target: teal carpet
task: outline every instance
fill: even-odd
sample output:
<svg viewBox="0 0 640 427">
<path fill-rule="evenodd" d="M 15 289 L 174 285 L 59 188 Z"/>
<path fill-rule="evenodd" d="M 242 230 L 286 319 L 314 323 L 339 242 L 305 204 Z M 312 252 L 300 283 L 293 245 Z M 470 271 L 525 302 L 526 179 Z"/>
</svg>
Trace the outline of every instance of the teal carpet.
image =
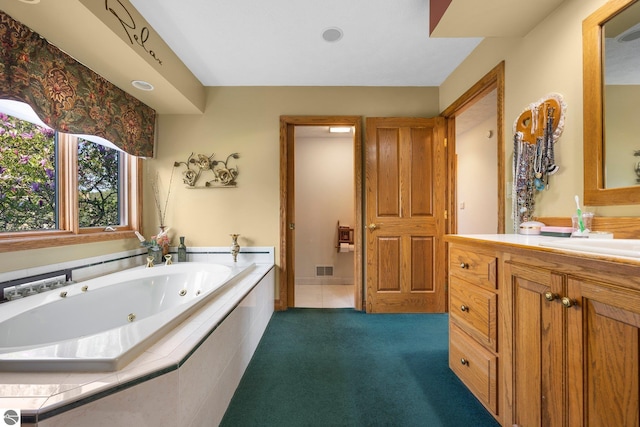
<svg viewBox="0 0 640 427">
<path fill-rule="evenodd" d="M 366 314 L 349 309 L 290 309 L 274 314 L 222 421 L 221 426 L 448 426 L 498 426 L 495 421 L 448 367 L 448 314 Z"/>
</svg>

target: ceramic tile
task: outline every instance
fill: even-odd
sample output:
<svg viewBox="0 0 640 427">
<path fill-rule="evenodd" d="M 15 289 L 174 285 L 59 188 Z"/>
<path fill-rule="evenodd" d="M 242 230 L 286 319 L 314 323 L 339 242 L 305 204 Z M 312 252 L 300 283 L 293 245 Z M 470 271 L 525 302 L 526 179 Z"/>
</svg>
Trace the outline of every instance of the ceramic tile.
<svg viewBox="0 0 640 427">
<path fill-rule="evenodd" d="M 220 379 L 226 376 L 226 366 L 232 366 L 232 372 L 248 362 L 262 333 L 253 328 L 263 331 L 270 317 L 269 310 L 273 310 L 274 285 L 273 280 L 273 271 L 261 267 L 245 277 L 242 282 L 221 292 L 217 301 L 198 311 L 184 323 L 155 344 L 146 352 L 117 373 L 3 373 L 0 379 L 0 396 L 17 396 L 11 398 L 33 412 L 38 408 L 47 411 L 93 395 L 148 374 L 173 361 L 182 360 L 194 347 L 230 310 L 229 304 L 252 288 L 254 282 L 268 273 L 270 277 L 261 285 L 254 288 L 256 299 L 251 293 L 213 334 L 186 362 L 194 361 L 190 380 L 183 383 L 185 393 L 203 393 L 203 389 L 190 388 L 200 380 L 206 391 L 215 388 Z M 119 420 L 107 403 L 112 400 L 111 395 L 46 420 L 41 426 L 50 427 L 61 425 L 70 426 L 81 425 L 82 417 L 92 413 L 107 414 L 106 420 Z M 220 360 L 220 366 L 211 367 L 210 359 L 205 358 L 213 356 Z M 181 369 L 161 375 L 158 379 L 169 375 L 187 373 Z M 128 390 L 143 390 L 137 385 L 112 395 L 120 395 Z M 131 414 L 134 424 L 123 422 L 114 425 L 136 425 L 136 414 Z M 140 425 L 165 425 L 166 423 L 149 424 L 146 419 Z M 21 407 L 7 402 L 6 407 Z M 139 385 L 155 382 L 155 378 Z M 228 392 L 233 393 L 237 383 Z M 238 382 L 244 367 L 237 376 Z M 177 382 L 172 389 L 178 389 Z M 166 393 L 161 388 L 158 393 Z"/>
<path fill-rule="evenodd" d="M 295 307 L 314 308 L 322 308 L 322 294 L 321 285 L 303 285 L 295 287 Z"/>
<path fill-rule="evenodd" d="M 5 408 L 9 408 L 31 411 L 35 408 L 39 408 L 45 403 L 46 399 L 45 397 L 0 397 L 0 407 Z"/>
<path fill-rule="evenodd" d="M 176 391 L 177 377 L 177 372 L 172 372 L 135 386 L 60 414 L 40 422 L 38 427 L 86 427 L 89 419 L 91 427 L 134 426 L 150 426 L 177 425 L 177 409 L 179 401 Z"/>
<path fill-rule="evenodd" d="M 112 374 L 98 380 L 86 383 L 59 393 L 55 394 L 48 398 L 42 408 L 43 411 L 51 410 L 69 403 L 95 394 L 112 388 L 118 385 L 118 378 L 116 374 Z"/>
<path fill-rule="evenodd" d="M 301 285 L 295 287 L 295 306 L 307 308 L 350 308 L 354 307 L 353 286 L 345 285 Z"/>
</svg>

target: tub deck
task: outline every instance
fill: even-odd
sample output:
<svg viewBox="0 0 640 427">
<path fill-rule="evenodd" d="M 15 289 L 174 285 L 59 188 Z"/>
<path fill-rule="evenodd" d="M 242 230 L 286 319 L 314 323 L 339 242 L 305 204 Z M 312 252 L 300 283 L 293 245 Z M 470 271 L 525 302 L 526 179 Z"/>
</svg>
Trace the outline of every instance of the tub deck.
<svg viewBox="0 0 640 427">
<path fill-rule="evenodd" d="M 120 391 L 146 382 L 178 369 L 186 363 L 233 311 L 241 305 L 243 301 L 263 278 L 270 276 L 270 282 L 273 282 L 273 263 L 256 263 L 252 269 L 232 285 L 220 290 L 216 298 L 197 311 L 149 347 L 138 357 L 122 369 L 114 372 L 37 372 L 33 373 L 3 372 L 0 376 L 0 407 L 22 410 L 22 426 L 36 425 L 41 426 L 48 425 L 47 421 L 61 418 L 56 416 L 79 406 L 91 403 Z M 268 302 L 273 312 L 273 288 Z"/>
</svg>

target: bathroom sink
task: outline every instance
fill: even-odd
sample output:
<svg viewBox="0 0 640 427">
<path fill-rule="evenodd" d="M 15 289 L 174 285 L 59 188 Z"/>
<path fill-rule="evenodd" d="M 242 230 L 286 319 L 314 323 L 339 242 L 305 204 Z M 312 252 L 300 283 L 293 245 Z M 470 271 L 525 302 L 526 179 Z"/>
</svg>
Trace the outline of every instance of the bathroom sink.
<svg viewBox="0 0 640 427">
<path fill-rule="evenodd" d="M 605 255 L 623 256 L 628 257 L 640 258 L 640 239 L 599 239 L 577 238 L 570 238 L 568 239 L 559 239 L 541 242 L 540 246 L 585 252 L 597 253 Z"/>
</svg>

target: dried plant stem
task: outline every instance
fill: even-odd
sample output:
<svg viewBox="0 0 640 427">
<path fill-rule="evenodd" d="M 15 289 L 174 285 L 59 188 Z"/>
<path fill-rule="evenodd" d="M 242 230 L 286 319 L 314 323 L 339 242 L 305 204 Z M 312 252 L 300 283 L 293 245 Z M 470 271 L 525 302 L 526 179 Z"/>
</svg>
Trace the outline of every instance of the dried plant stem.
<svg viewBox="0 0 640 427">
<path fill-rule="evenodd" d="M 157 171 L 155 178 L 151 184 L 154 195 L 154 199 L 160 223 L 160 227 L 165 227 L 165 220 L 169 198 L 170 198 L 171 188 L 174 172 L 174 168 L 172 168 L 170 178 L 167 195 L 163 208 L 161 202 L 161 197 L 160 197 L 158 184 L 159 178 L 159 174 Z"/>
</svg>

